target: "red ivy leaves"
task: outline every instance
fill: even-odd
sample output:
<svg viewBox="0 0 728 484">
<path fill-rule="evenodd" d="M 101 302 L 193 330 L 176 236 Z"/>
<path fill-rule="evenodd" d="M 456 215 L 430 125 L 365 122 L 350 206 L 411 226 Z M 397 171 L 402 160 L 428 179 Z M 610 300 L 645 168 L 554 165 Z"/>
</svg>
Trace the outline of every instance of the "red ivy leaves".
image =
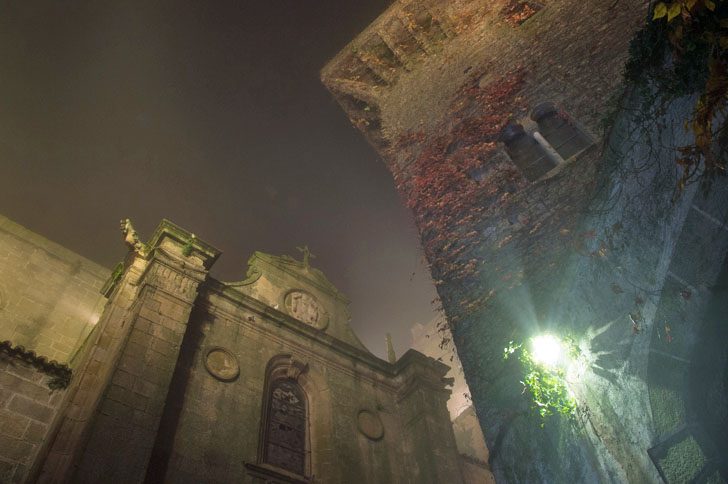
<svg viewBox="0 0 728 484">
<path fill-rule="evenodd" d="M 471 259 L 460 261 L 458 257 L 467 247 L 477 244 L 475 226 L 483 217 L 485 200 L 498 194 L 506 182 L 516 180 L 516 169 L 494 170 L 480 181 L 472 174 L 483 167 L 496 148 L 496 142 L 501 130 L 515 112 L 521 109 L 516 96 L 523 86 L 524 72 L 519 70 L 500 77 L 487 87 L 480 88 L 475 76 L 458 91 L 454 105 L 456 124 L 445 133 L 432 138 L 421 131 L 401 138 L 395 149 L 401 150 L 420 143 L 428 143 L 417 157 L 408 173 L 398 173 L 395 177 L 408 205 L 413 211 L 421 233 L 426 254 L 442 277 L 449 276 L 457 279 L 477 274 L 477 261 Z M 471 113 L 471 117 L 462 117 L 463 113 Z"/>
</svg>

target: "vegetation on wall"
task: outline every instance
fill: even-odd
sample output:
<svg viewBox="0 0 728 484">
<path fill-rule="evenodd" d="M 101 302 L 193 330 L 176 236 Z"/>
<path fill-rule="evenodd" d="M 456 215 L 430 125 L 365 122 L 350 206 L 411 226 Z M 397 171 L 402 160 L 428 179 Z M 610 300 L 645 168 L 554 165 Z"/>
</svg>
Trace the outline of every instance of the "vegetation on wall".
<svg viewBox="0 0 728 484">
<path fill-rule="evenodd" d="M 651 16 L 630 44 L 630 59 L 626 65 L 625 78 L 628 84 L 637 88 L 643 100 L 641 111 L 644 119 L 655 118 L 664 113 L 671 102 L 687 95 L 697 95 L 697 100 L 690 117 L 684 121 L 685 130 L 694 136 L 694 144 L 677 147 L 678 153 L 674 161 L 683 169 L 678 186 L 678 194 L 689 182 L 698 181 L 712 182 L 717 175 L 725 175 L 725 159 L 715 152 L 713 143 L 726 129 L 722 122 L 728 100 L 728 2 L 721 0 L 675 0 L 671 2 L 657 2 L 651 10 Z"/>
<path fill-rule="evenodd" d="M 689 436 L 678 443 L 670 447 L 664 457 L 659 460 L 659 464 L 668 482 L 692 482 L 707 461 L 698 444 L 692 436 Z"/>
<path fill-rule="evenodd" d="M 46 357 L 38 355 L 35 351 L 27 349 L 21 345 L 15 346 L 9 341 L 0 341 L 0 352 L 8 355 L 33 367 L 40 372 L 45 374 L 50 377 L 46 383 L 49 388 L 53 391 L 67 388 L 70 383 L 72 372 L 70 368 L 65 364 L 60 364 L 54 360 L 49 361 Z"/>
<path fill-rule="evenodd" d="M 528 392 L 531 397 L 531 408 L 539 414 L 542 420 L 541 427 L 543 427 L 548 416 L 555 415 L 560 415 L 569 419 L 572 423 L 576 423 L 576 415 L 577 405 L 576 401 L 571 395 L 566 383 L 564 370 L 556 367 L 550 367 L 537 361 L 533 354 L 520 344 L 515 344 L 511 341 L 504 351 L 504 359 L 509 359 L 515 352 L 523 368 L 523 378 L 520 382 L 524 388 L 524 393 Z M 573 350 L 569 349 L 570 357 Z"/>
<path fill-rule="evenodd" d="M 118 282 L 121 278 L 123 274 L 125 268 L 125 264 L 123 260 L 117 264 L 110 277 L 112 284 L 114 284 Z"/>
<path fill-rule="evenodd" d="M 485 87 L 480 87 L 478 83 L 479 75 L 475 75 L 459 90 L 451 107 L 451 122 L 434 135 L 422 131 L 400 138 L 394 150 L 406 153 L 408 170 L 394 174 L 398 188 L 405 197 L 408 207 L 412 209 L 421 235 L 426 257 L 437 277 L 436 285 L 444 280 L 459 280 L 478 274 L 478 261 L 464 257 L 467 250 L 483 240 L 474 229 L 498 204 L 504 202 L 503 186 L 515 185 L 520 176 L 515 166 L 485 166 L 496 150 L 496 144 L 502 128 L 516 114 L 524 109 L 517 95 L 523 85 L 524 71 L 517 70 L 496 79 Z M 488 170 L 487 178 L 478 175 L 482 170 Z M 425 148 L 417 153 L 417 147 L 424 142 Z"/>
<path fill-rule="evenodd" d="M 191 234 L 190 238 L 187 242 L 183 247 L 182 249 L 182 253 L 185 257 L 189 257 L 191 255 L 194 242 L 195 242 L 195 235 Z"/>
</svg>

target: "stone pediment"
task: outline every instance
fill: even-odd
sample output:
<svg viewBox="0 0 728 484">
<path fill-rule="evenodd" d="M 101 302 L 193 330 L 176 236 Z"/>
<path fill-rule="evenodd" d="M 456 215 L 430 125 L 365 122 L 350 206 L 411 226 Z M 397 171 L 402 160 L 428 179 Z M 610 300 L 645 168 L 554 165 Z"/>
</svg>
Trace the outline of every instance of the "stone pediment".
<svg viewBox="0 0 728 484">
<path fill-rule="evenodd" d="M 251 297 L 284 314 L 308 326 L 360 349 L 367 350 L 351 329 L 349 308 L 350 300 L 327 279 L 321 271 L 310 266 L 309 259 L 314 257 L 306 246 L 301 250 L 304 260 L 298 260 L 288 255 L 276 256 L 256 251 L 248 261 L 247 279 L 237 282 L 223 284 L 228 287 Z"/>
<path fill-rule="evenodd" d="M 321 271 L 310 266 L 305 259 L 301 262 L 288 255 L 277 256 L 257 251 L 250 258 L 248 262 L 249 267 L 246 280 L 241 283 L 232 283 L 231 285 L 254 282 L 264 272 L 270 271 L 271 268 L 277 269 L 300 281 L 306 285 L 310 285 L 327 294 L 348 304 L 350 303 L 349 299 L 334 286 L 324 275 Z"/>
</svg>

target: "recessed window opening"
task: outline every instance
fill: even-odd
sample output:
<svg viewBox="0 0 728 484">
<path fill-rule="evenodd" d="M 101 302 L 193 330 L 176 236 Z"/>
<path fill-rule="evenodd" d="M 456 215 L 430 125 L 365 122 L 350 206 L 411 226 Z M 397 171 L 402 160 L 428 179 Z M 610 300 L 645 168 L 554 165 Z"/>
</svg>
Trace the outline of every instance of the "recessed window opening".
<svg viewBox="0 0 728 484">
<path fill-rule="evenodd" d="M 523 126 L 517 120 L 510 120 L 503 129 L 500 134 L 499 140 L 504 143 L 506 152 L 513 162 L 522 172 L 527 179 L 532 181 L 536 180 L 557 166 L 557 162 L 549 154 L 542 144 L 537 141 L 534 136 L 526 132 Z"/>
<path fill-rule="evenodd" d="M 556 108 L 553 103 L 547 102 L 535 107 L 530 118 L 538 124 L 538 131 L 543 137 L 556 151 L 564 160 L 568 159 L 593 144 L 593 140 L 586 133 L 570 120 L 568 116 L 563 111 Z"/>
</svg>

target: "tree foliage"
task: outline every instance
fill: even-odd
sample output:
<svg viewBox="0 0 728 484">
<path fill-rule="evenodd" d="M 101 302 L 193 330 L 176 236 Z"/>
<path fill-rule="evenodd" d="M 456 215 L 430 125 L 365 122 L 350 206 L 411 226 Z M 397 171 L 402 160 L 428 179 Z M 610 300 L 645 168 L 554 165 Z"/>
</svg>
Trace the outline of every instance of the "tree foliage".
<svg viewBox="0 0 728 484">
<path fill-rule="evenodd" d="M 725 162 L 715 151 L 712 145 L 719 131 L 725 130 L 724 123 L 714 123 L 724 118 L 728 95 L 728 3 L 723 0 L 676 0 L 656 3 L 645 25 L 630 44 L 630 59 L 626 67 L 626 80 L 631 84 L 642 88 L 642 93 L 655 89 L 663 107 L 684 95 L 697 94 L 698 98 L 690 117 L 684 121 L 685 130 L 694 134 L 694 144 L 680 147 L 675 161 L 682 169 L 682 175 L 679 182 L 678 195 L 688 182 L 700 179 L 710 181 L 717 175 L 725 175 Z"/>
</svg>

